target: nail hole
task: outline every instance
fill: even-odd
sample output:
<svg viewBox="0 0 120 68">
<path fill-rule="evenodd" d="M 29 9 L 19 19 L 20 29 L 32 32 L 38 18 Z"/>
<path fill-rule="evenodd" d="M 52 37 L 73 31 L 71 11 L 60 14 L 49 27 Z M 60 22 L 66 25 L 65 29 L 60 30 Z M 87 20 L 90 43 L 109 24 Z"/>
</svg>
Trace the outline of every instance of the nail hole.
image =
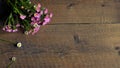
<svg viewBox="0 0 120 68">
<path fill-rule="evenodd" d="M 103 4 L 100 6 L 105 7 L 105 5 Z"/>
<path fill-rule="evenodd" d="M 120 48 L 120 47 L 116 46 L 118 47 L 115 47 L 115 50 L 119 50 Z"/>
<path fill-rule="evenodd" d="M 71 8 L 75 5 L 75 3 L 71 3 L 66 7 Z"/>
<path fill-rule="evenodd" d="M 73 36 L 75 43 L 80 43 L 80 39 L 78 35 L 75 35 Z"/>
</svg>

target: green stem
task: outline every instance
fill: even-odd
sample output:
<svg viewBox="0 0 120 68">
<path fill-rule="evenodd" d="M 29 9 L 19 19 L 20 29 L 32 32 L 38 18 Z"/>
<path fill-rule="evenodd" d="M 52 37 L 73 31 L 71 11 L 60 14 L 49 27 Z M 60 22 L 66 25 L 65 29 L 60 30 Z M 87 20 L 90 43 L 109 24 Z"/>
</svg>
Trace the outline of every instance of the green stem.
<svg viewBox="0 0 120 68">
<path fill-rule="evenodd" d="M 0 41 L 7 42 L 14 44 L 15 43 L 7 40 L 1 39 L 0 40 Z"/>
<path fill-rule="evenodd" d="M 15 7 L 17 6 L 12 3 L 10 2 L 12 1 L 8 0 L 8 3 L 13 7 L 13 11 L 14 9 L 18 14 L 22 13 Z"/>
<path fill-rule="evenodd" d="M 10 67 L 14 62 L 15 61 L 11 61 L 7 66 L 6 68 L 10 68 Z"/>
</svg>

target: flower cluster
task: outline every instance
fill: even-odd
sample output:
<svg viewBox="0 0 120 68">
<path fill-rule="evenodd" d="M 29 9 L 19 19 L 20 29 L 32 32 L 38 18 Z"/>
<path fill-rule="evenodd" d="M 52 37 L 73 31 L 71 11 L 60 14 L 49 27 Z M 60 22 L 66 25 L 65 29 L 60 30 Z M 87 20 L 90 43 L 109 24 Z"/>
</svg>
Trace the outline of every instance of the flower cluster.
<svg viewBox="0 0 120 68">
<path fill-rule="evenodd" d="M 49 13 L 47 8 L 43 8 L 39 2 L 37 5 L 33 5 L 30 0 L 6 0 L 7 4 L 9 5 L 11 10 L 10 9 L 10 13 L 6 20 L 4 25 L 3 30 L 9 32 L 17 32 L 18 30 L 18 28 L 22 28 L 24 29 L 24 33 L 27 35 L 31 33 L 33 35 L 37 33 L 42 25 L 45 25 L 49 23 L 53 15 L 52 13 Z"/>
</svg>

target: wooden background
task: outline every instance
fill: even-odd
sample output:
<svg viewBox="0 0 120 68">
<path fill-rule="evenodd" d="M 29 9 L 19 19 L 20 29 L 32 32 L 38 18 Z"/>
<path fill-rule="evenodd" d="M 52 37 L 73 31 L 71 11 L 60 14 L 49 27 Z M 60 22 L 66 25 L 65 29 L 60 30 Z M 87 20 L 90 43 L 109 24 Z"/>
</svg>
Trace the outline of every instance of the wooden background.
<svg viewBox="0 0 120 68">
<path fill-rule="evenodd" d="M 54 16 L 50 24 L 49 24 L 40 28 L 42 29 L 35 35 L 34 36 L 30 35 L 26 36 L 20 32 L 16 33 L 8 33 L 1 31 L 0 32 L 0 39 L 3 39 L 11 41 L 15 43 L 17 42 L 21 42 L 23 43 L 23 47 L 22 48 L 18 48 L 14 47 L 13 43 L 9 43 L 0 41 L 0 68 L 6 68 L 6 67 L 10 62 L 9 57 L 10 59 L 13 55 L 17 58 L 15 62 L 12 64 L 11 68 L 120 68 L 120 18 L 120 0 L 32 0 L 33 4 L 38 2 L 42 3 L 42 5 L 48 8 L 52 12 L 53 12 Z"/>
</svg>

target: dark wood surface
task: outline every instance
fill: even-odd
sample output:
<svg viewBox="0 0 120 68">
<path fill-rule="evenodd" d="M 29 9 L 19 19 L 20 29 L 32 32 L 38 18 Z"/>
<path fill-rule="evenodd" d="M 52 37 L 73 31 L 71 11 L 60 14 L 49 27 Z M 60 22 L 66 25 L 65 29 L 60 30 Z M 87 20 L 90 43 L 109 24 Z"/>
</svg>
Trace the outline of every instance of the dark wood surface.
<svg viewBox="0 0 120 68">
<path fill-rule="evenodd" d="M 0 32 L 0 39 L 8 40 L 12 42 L 11 43 L 5 42 L 0 41 L 0 68 L 6 68 L 6 67 L 10 62 L 9 57 L 10 59 L 13 55 L 17 58 L 15 62 L 11 65 L 11 68 L 120 68 L 120 17 L 120 1 L 118 0 L 34 0 L 33 3 L 37 3 L 38 2 L 42 3 L 42 5 L 47 7 L 50 11 L 54 13 L 54 16 L 50 24 L 49 24 L 40 28 L 42 29 L 35 35 L 30 35 L 26 36 L 20 32 L 16 33 L 8 33 L 1 31 Z M 17 43 L 15 42 L 22 42 L 23 44 L 22 48 L 16 48 L 13 44 L 13 43 Z"/>
</svg>

